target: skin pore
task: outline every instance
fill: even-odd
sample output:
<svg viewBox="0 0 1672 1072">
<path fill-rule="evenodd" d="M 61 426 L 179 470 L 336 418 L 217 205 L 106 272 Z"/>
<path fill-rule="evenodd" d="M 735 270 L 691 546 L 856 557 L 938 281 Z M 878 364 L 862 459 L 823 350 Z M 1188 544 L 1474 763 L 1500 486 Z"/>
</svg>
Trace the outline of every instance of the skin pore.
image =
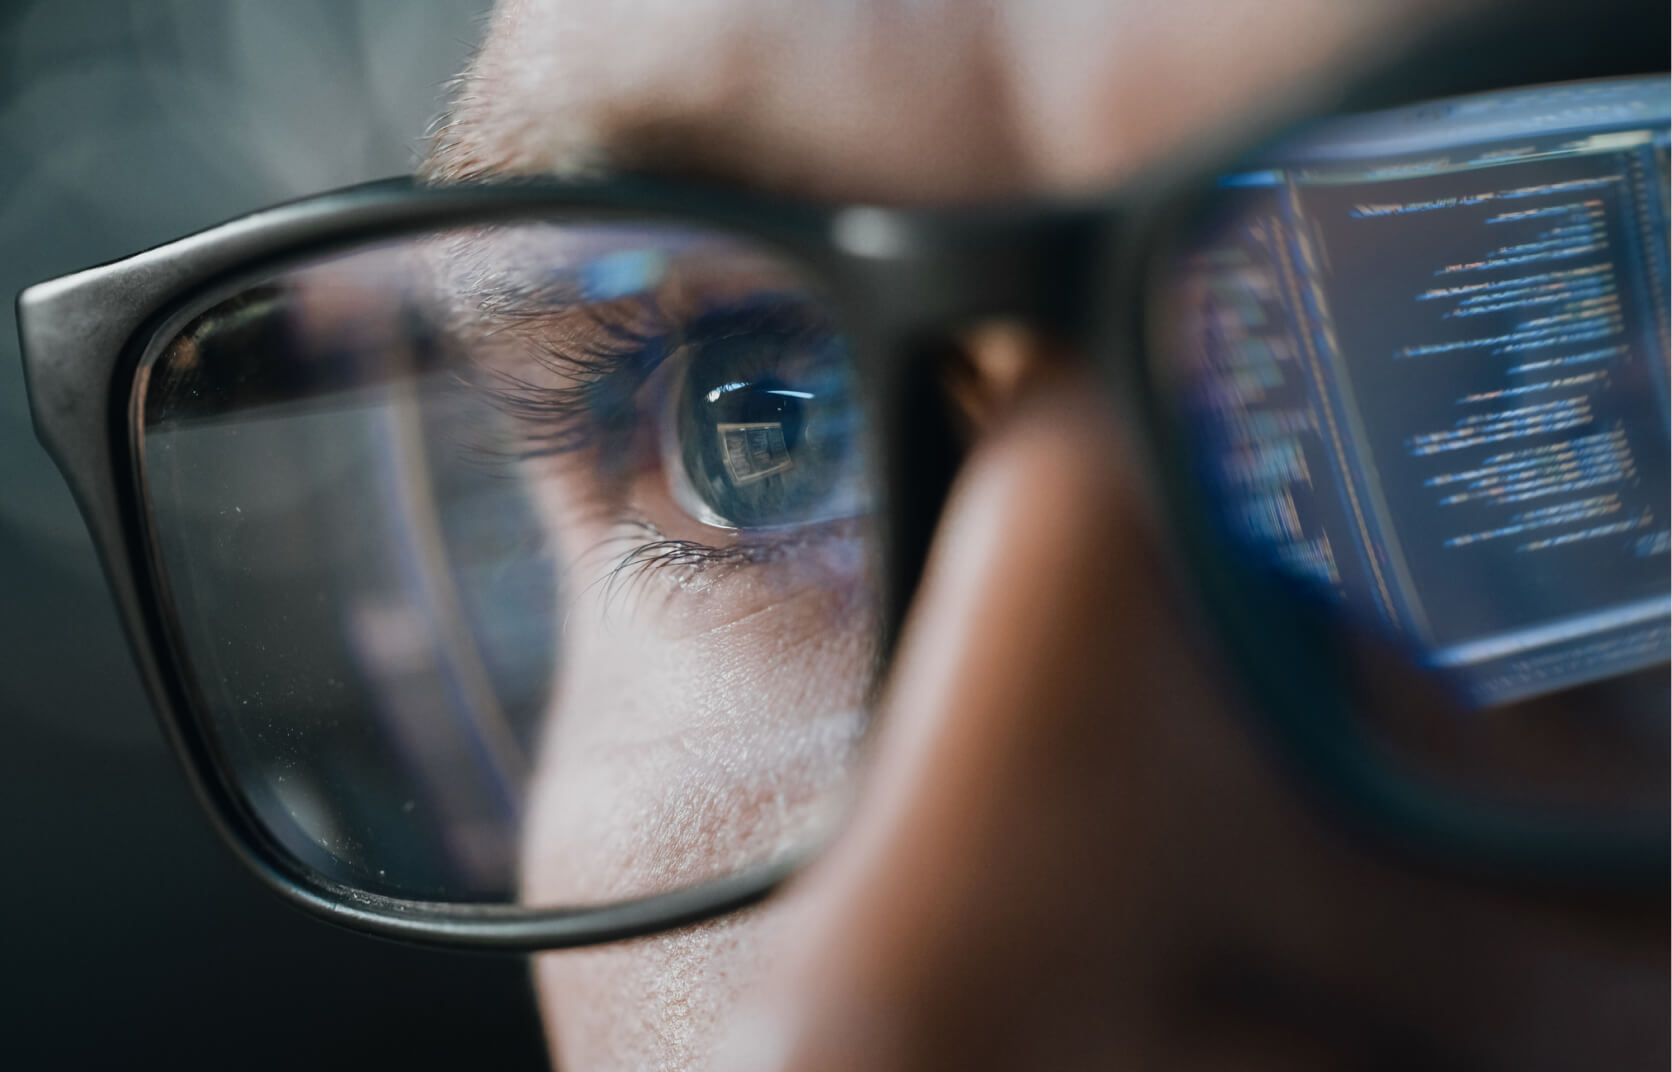
<svg viewBox="0 0 1672 1072">
<path fill-rule="evenodd" d="M 1167 579 L 1166 542 L 1113 404 L 1039 341 L 1000 334 L 973 341 L 975 370 L 992 369 L 972 451 L 949 506 L 885 693 L 855 814 L 839 841 L 786 894 L 763 908 L 657 938 L 537 958 L 535 970 L 554 1060 L 563 1069 L 1224 1068 L 1663 1068 L 1668 994 L 1664 915 L 1533 899 L 1414 869 L 1354 842 L 1308 807 L 1264 760 L 1215 652 Z M 1343 65 L 1432 15 L 1406 3 L 1287 2 L 842 2 L 509 0 L 501 5 L 430 164 L 437 178 L 641 168 L 818 198 L 918 203 L 1068 192 L 1113 183 L 1313 71 Z M 670 663 L 659 650 L 629 651 L 638 695 L 725 711 L 733 700 L 700 685 L 714 657 L 763 673 L 745 646 Z M 564 899 L 563 875 L 586 871 L 562 833 L 555 777 L 525 852 L 532 896 Z M 818 676 L 772 686 L 822 696 Z M 858 657 L 835 652 L 827 680 Z"/>
</svg>

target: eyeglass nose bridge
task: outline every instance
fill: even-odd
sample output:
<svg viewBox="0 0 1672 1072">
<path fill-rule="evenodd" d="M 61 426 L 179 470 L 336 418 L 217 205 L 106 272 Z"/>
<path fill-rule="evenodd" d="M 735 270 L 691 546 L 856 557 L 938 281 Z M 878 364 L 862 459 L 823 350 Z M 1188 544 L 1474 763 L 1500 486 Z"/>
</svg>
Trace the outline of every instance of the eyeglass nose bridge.
<svg viewBox="0 0 1672 1072">
<path fill-rule="evenodd" d="M 1096 297 L 1100 290 L 1098 280 L 1127 230 L 1123 212 L 1092 208 L 1027 208 L 1010 211 L 922 212 L 863 206 L 841 210 L 830 219 L 829 236 L 855 286 L 864 291 L 868 306 L 897 338 L 944 336 L 981 320 L 1000 319 L 1022 321 L 1045 335 L 1068 339 L 1079 338 L 1100 314 Z"/>
<path fill-rule="evenodd" d="M 1126 302 L 1105 302 L 1128 247 L 1125 213 L 1109 206 L 1060 206 L 932 212 L 866 206 L 842 209 L 828 219 L 828 248 L 834 255 L 833 274 L 863 316 L 852 326 L 872 389 L 883 459 L 885 554 L 881 650 L 889 653 L 915 594 L 946 496 L 962 461 L 939 373 L 943 361 L 970 329 L 1000 321 L 1087 354 L 1093 334 L 1106 329 L 1113 308 L 1127 309 Z"/>
</svg>

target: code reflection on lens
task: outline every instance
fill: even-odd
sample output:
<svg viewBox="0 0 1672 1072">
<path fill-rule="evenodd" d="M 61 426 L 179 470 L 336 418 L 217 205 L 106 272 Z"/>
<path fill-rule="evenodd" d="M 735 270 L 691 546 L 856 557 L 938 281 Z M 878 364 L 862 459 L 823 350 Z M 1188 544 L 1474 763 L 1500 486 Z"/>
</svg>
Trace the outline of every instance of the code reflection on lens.
<svg viewBox="0 0 1672 1072">
<path fill-rule="evenodd" d="M 373 894 L 419 900 L 585 906 L 684 888 L 804 850 L 843 804 L 877 632 L 867 424 L 844 333 L 826 298 L 789 263 L 743 239 L 690 226 L 532 222 L 396 237 L 244 282 L 166 332 L 144 370 L 142 454 L 150 526 L 198 718 L 244 802 L 288 854 L 322 878 Z"/>
<path fill-rule="evenodd" d="M 1667 86 L 1665 77 L 1534 88 L 1314 124 L 1278 141 L 1218 181 L 1163 285 L 1159 376 L 1187 426 L 1216 521 L 1245 562 L 1338 608 L 1374 649 L 1399 652 L 1461 706 L 1498 709 L 1547 697 L 1598 697 L 1599 682 L 1653 679 L 1646 708 L 1607 711 L 1664 728 L 1669 640 Z"/>
</svg>

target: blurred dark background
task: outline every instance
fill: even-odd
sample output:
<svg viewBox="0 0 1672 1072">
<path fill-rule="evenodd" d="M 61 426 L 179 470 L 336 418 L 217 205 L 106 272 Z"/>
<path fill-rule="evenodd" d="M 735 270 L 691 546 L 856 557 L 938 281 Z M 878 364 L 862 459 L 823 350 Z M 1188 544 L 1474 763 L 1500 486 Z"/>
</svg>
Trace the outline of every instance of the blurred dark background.
<svg viewBox="0 0 1672 1072">
<path fill-rule="evenodd" d="M 278 200 L 412 169 L 425 132 L 481 29 L 486 0 L 0 0 L 0 294 L 7 296 L 0 317 L 0 900 L 0 1066 L 11 1068 L 539 1068 L 545 1064 L 523 960 L 428 952 L 362 938 L 305 918 L 257 886 L 216 839 L 169 754 L 143 695 L 75 507 L 28 425 L 10 297 L 25 285 L 145 247 Z"/>
</svg>

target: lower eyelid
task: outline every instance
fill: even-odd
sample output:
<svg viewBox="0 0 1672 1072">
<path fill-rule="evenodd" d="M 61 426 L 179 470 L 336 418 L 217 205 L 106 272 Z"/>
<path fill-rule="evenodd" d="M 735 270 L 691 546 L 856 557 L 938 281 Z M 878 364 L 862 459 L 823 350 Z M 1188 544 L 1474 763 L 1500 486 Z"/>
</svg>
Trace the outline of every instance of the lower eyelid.
<svg viewBox="0 0 1672 1072">
<path fill-rule="evenodd" d="M 611 542 L 614 559 L 611 577 L 628 577 L 667 569 L 670 579 L 683 583 L 697 577 L 715 581 L 731 570 L 792 565 L 806 570 L 808 576 L 828 576 L 849 572 L 860 559 L 859 543 L 864 539 L 864 519 L 847 518 L 788 529 L 746 532 L 722 529 L 734 538 L 722 544 L 666 533 L 644 520 L 627 521 L 628 530 Z M 617 540 L 637 540 L 633 546 L 618 553 L 613 550 Z"/>
</svg>

